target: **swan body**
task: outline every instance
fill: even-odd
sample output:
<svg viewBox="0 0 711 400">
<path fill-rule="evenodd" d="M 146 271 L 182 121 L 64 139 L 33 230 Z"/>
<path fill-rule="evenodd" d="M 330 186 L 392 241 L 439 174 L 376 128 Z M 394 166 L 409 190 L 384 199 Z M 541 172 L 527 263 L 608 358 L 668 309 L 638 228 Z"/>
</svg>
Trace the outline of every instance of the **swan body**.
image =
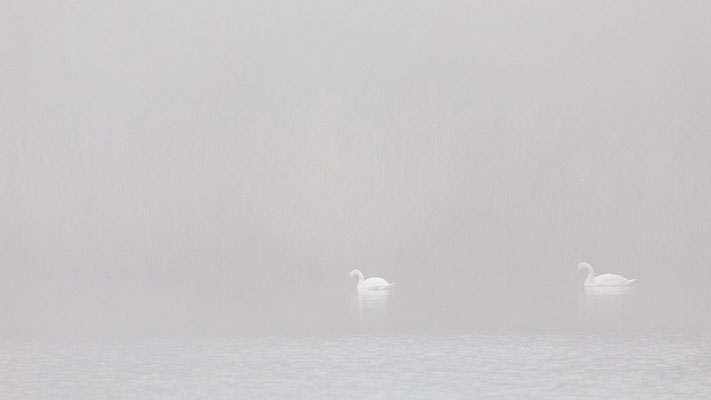
<svg viewBox="0 0 711 400">
<path fill-rule="evenodd" d="M 577 265 L 578 270 L 587 270 L 588 274 L 584 284 L 585 287 L 606 286 L 627 286 L 636 280 L 636 278 L 628 279 L 622 276 L 615 274 L 604 274 L 596 276 L 594 275 L 594 271 L 591 265 L 584 262 L 582 262 Z"/>
<path fill-rule="evenodd" d="M 385 279 L 377 277 L 373 277 L 366 279 L 360 270 L 355 269 L 350 272 L 349 276 L 352 278 L 358 276 L 358 284 L 357 286 L 358 290 L 380 290 L 385 289 L 395 284 L 393 283 L 388 283 Z"/>
<path fill-rule="evenodd" d="M 634 288 L 633 285 L 627 285 L 623 286 L 585 286 L 584 289 L 586 295 L 609 298 L 611 297 L 620 296 L 624 295 Z"/>
</svg>

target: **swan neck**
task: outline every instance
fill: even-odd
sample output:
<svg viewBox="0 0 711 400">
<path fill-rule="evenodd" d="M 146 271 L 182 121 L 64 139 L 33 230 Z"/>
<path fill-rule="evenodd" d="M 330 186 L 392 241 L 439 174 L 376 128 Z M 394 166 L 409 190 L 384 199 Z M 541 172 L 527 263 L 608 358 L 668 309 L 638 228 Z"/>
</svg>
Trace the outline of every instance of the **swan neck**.
<svg viewBox="0 0 711 400">
<path fill-rule="evenodd" d="M 364 282 L 364 276 L 361 271 L 357 270 L 356 273 L 356 274 L 358 277 L 358 283 L 361 284 Z"/>
<path fill-rule="evenodd" d="M 585 268 L 588 272 L 585 282 L 586 286 L 588 284 L 592 284 L 594 279 L 594 271 L 592 266 L 588 265 L 586 265 Z"/>
</svg>

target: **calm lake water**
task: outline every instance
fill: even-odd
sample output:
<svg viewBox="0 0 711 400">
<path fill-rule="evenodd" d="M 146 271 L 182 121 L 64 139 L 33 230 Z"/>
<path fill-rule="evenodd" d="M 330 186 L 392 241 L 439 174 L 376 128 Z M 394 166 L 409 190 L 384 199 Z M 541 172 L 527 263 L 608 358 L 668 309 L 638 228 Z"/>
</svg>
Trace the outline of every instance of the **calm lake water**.
<svg viewBox="0 0 711 400">
<path fill-rule="evenodd" d="M 95 290 L 67 290 L 59 285 L 4 287 L 0 309 L 0 399 L 165 398 L 259 399 L 278 398 L 323 399 L 500 398 L 711 399 L 711 333 L 706 290 L 674 290 L 649 283 L 634 288 L 585 291 L 577 275 L 571 284 L 516 285 L 509 282 L 464 282 L 460 285 L 401 282 L 390 292 L 358 293 L 347 278 L 341 286 L 324 285 L 307 290 L 298 282 L 278 288 L 236 285 L 227 281 L 137 286 L 97 285 Z"/>
<path fill-rule="evenodd" d="M 176 399 L 296 398 L 303 399 L 478 398 L 490 396 L 498 398 L 582 398 L 618 399 L 683 398 L 694 399 L 711 398 L 711 341 L 707 338 L 672 335 L 623 336 L 615 335 L 473 335 L 451 336 L 373 336 L 296 337 L 281 336 L 233 339 L 122 341 L 86 341 L 79 343 L 3 343 L 0 349 L 0 399 L 44 399 L 143 398 Z"/>
</svg>

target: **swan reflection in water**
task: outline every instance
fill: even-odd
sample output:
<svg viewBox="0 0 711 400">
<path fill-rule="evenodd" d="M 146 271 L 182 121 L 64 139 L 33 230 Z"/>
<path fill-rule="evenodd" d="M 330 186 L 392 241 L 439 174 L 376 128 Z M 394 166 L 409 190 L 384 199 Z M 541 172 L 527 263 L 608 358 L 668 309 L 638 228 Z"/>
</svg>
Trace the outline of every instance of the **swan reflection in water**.
<svg viewBox="0 0 711 400">
<path fill-rule="evenodd" d="M 583 320 L 596 326 L 605 326 L 625 324 L 633 309 L 634 305 L 634 296 L 635 288 L 627 286 L 586 286 L 579 303 Z"/>
<path fill-rule="evenodd" d="M 387 315 L 388 305 L 388 300 L 391 292 L 387 290 L 361 290 L 357 292 L 357 308 L 359 317 L 367 319 L 378 319 L 383 318 Z"/>
<path fill-rule="evenodd" d="M 584 286 L 584 303 L 587 309 L 588 308 L 599 310 L 612 311 L 616 308 L 620 308 L 624 306 L 627 297 L 634 293 L 635 288 L 628 286 Z"/>
<path fill-rule="evenodd" d="M 634 288 L 629 286 L 585 286 L 584 288 L 587 296 L 605 297 L 616 296 L 622 296 L 627 294 L 634 290 Z"/>
</svg>

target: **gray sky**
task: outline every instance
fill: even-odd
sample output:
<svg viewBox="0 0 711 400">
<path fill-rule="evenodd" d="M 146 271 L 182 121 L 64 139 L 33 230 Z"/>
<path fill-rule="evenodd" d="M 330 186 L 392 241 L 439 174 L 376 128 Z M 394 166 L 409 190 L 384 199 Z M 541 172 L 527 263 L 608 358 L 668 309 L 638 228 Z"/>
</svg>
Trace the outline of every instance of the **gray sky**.
<svg viewBox="0 0 711 400">
<path fill-rule="evenodd" d="M 616 272 L 680 292 L 711 277 L 711 4 L 691 1 L 513 2 L 314 2 L 294 3 L 98 1 L 34 2 L 0 1 L 0 280 L 11 286 L 58 280 L 77 290 L 127 282 L 152 288 L 173 280 L 216 280 L 264 285 L 282 281 L 313 287 L 352 287 L 346 275 L 353 267 L 402 283 L 435 280 L 444 286 L 464 280 L 583 284 L 574 264 L 585 259 L 602 272 Z"/>
</svg>

